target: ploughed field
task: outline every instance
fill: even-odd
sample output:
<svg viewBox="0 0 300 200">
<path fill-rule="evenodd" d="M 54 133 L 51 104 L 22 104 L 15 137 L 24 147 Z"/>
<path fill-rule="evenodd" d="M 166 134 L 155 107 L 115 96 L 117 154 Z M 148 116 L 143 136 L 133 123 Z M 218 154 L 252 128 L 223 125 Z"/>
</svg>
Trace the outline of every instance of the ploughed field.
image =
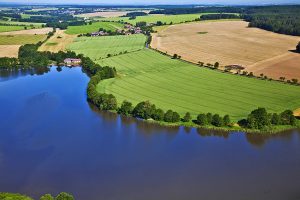
<svg viewBox="0 0 300 200">
<path fill-rule="evenodd" d="M 271 112 L 280 112 L 286 109 L 295 109 L 300 107 L 300 87 L 285 84 L 273 81 L 261 80 L 234 75 L 199 67 L 179 60 L 174 60 L 157 52 L 146 48 L 136 51 L 103 59 L 99 59 L 95 50 L 100 52 L 107 47 L 97 44 L 96 38 L 86 38 L 81 41 L 76 42 L 77 48 L 70 48 L 78 53 L 82 53 L 95 59 L 103 66 L 107 65 L 112 67 L 116 67 L 118 74 L 117 78 L 105 80 L 100 82 L 97 89 L 100 92 L 110 93 L 116 95 L 119 105 L 124 100 L 131 101 L 134 105 L 142 101 L 149 100 L 157 106 L 165 110 L 172 109 L 178 112 L 182 115 L 189 111 L 195 117 L 197 114 L 210 112 L 224 115 L 229 114 L 234 120 L 238 120 L 247 116 L 249 112 L 258 107 L 265 107 Z M 131 42 L 127 42 L 127 46 L 121 50 L 132 49 Z M 115 52 L 114 47 L 105 50 L 105 54 L 110 51 Z M 86 48 L 87 40 L 92 40 L 89 44 L 89 48 Z M 110 41 L 112 45 L 119 40 L 115 41 Z M 126 40 L 127 36 L 120 36 Z M 99 41 L 106 39 L 99 37 Z M 133 42 L 133 46 L 135 45 L 133 40 L 128 40 Z"/>
<path fill-rule="evenodd" d="M 116 22 L 94 22 L 90 25 L 91 24 L 86 25 L 76 26 L 68 26 L 68 27 L 65 33 L 68 34 L 85 34 L 99 31 L 100 28 L 102 28 L 106 30 L 107 31 L 115 31 L 118 29 L 122 30 L 123 28 L 124 30 L 124 25 Z"/>
<path fill-rule="evenodd" d="M 247 72 L 253 72 L 257 75 L 263 73 L 273 78 L 277 79 L 282 76 L 288 79 L 296 78 L 300 79 L 300 55 L 289 51 L 294 50 L 297 44 L 300 40 L 300 37 L 290 36 L 274 33 L 255 28 L 248 28 L 248 23 L 243 21 L 224 21 L 220 22 L 203 22 L 170 26 L 153 35 L 152 43 L 152 47 L 161 51 L 166 52 L 171 55 L 176 53 L 186 60 L 196 63 L 201 62 L 213 64 L 218 61 L 222 66 L 236 64 L 245 67 Z"/>
<path fill-rule="evenodd" d="M 108 54 L 112 54 L 110 55 L 113 56 L 117 54 L 124 53 L 125 51 L 130 52 L 139 50 L 143 49 L 145 44 L 146 36 L 142 34 L 134 34 L 136 35 L 122 36 L 118 36 L 96 37 L 80 37 L 75 39 L 73 43 L 68 46 L 68 49 L 75 51 L 78 53 L 82 53 L 87 55 L 94 60 L 98 60 L 101 59 L 106 58 Z"/>
</svg>

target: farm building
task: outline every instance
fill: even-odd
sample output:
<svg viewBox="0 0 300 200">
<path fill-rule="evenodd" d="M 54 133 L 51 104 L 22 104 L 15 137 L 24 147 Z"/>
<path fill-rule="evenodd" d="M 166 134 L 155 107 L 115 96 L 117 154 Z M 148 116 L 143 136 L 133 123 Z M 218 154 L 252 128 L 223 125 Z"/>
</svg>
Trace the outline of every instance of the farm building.
<svg viewBox="0 0 300 200">
<path fill-rule="evenodd" d="M 82 64 L 81 63 L 81 59 L 71 58 L 66 58 L 64 61 L 64 63 L 68 66 L 74 66 Z"/>
</svg>

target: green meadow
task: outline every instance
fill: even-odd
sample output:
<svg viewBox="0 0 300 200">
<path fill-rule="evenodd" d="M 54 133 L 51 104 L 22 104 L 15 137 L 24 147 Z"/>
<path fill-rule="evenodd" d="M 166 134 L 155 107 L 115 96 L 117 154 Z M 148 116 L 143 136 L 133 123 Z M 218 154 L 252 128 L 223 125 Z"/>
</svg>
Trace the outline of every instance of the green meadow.
<svg viewBox="0 0 300 200">
<path fill-rule="evenodd" d="M 90 33 L 94 32 L 99 31 L 100 28 L 102 28 L 108 31 L 115 31 L 118 29 L 124 29 L 124 25 L 116 22 L 94 22 L 90 25 L 73 26 L 69 26 L 67 30 L 66 31 L 67 34 L 83 34 Z"/>
<path fill-rule="evenodd" d="M 0 24 L 0 32 L 8 32 L 13 31 L 24 30 L 24 27 L 22 26 L 1 26 Z"/>
<path fill-rule="evenodd" d="M 35 44 L 46 39 L 47 36 L 42 34 L 34 35 L 24 34 L 26 35 L 0 35 L 0 45 L 16 45 L 31 44 Z"/>
<path fill-rule="evenodd" d="M 198 13 L 200 14 L 192 14 L 174 15 L 155 15 L 139 16 L 135 18 L 137 19 L 130 20 L 129 17 L 122 17 L 104 18 L 100 18 L 100 20 L 103 20 L 108 21 L 106 20 L 115 21 L 122 21 L 127 22 L 132 24 L 136 24 L 137 22 L 141 22 L 141 21 L 149 23 L 155 23 L 158 21 L 169 24 L 172 22 L 174 24 L 182 23 L 188 21 L 194 21 L 195 19 L 199 19 L 202 14 Z M 206 13 L 204 14 L 208 14 L 210 13 Z"/>
<path fill-rule="evenodd" d="M 182 115 L 189 111 L 194 117 L 200 113 L 217 113 L 222 115 L 229 114 L 233 120 L 238 120 L 246 117 L 249 112 L 259 107 L 265 107 L 271 112 L 280 112 L 286 109 L 295 109 L 300 107 L 300 87 L 285 84 L 274 81 L 262 80 L 229 74 L 201 67 L 194 65 L 162 55 L 156 51 L 144 48 L 144 49 L 100 60 L 95 51 L 108 53 L 119 52 L 112 46 L 108 50 L 106 45 L 99 45 L 95 42 L 92 42 L 82 41 L 82 49 L 80 43 L 75 44 L 77 48 L 70 49 L 94 58 L 100 65 L 107 66 L 116 67 L 118 74 L 117 78 L 101 81 L 97 88 L 99 92 L 111 93 L 116 96 L 119 104 L 124 100 L 130 100 L 134 105 L 142 101 L 148 100 L 165 110 L 172 109 L 178 112 Z M 128 42 L 126 47 L 122 45 L 122 52 L 126 49 L 130 51 L 134 43 Z M 119 41 L 119 37 L 116 41 L 111 37 L 110 44 Z M 88 40 L 94 41 L 94 38 L 85 38 Z M 124 40 L 129 36 L 123 36 Z"/>
<path fill-rule="evenodd" d="M 130 52 L 139 50 L 143 49 L 145 44 L 146 38 L 146 36 L 142 34 L 135 34 L 137 35 L 122 36 L 118 36 L 96 37 L 82 37 L 76 38 L 74 42 L 70 45 L 69 45 L 68 49 L 75 51 L 78 53 L 89 55 L 90 58 L 94 60 L 98 60 L 104 58 L 106 58 L 108 54 L 111 54 L 112 56 L 118 54 L 126 52 L 124 51 Z"/>
</svg>

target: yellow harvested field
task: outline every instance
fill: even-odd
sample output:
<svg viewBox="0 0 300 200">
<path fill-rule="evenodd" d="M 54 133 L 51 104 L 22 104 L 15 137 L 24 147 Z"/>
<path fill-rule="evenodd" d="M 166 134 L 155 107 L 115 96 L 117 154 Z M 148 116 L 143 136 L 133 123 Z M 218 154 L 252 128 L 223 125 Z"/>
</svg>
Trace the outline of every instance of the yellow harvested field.
<svg viewBox="0 0 300 200">
<path fill-rule="evenodd" d="M 28 34 L 32 35 L 37 34 L 46 34 L 52 31 L 54 29 L 52 28 L 40 28 L 42 29 L 38 29 L 22 30 L 17 31 L 5 32 L 1 32 L 0 35 L 24 35 Z"/>
<path fill-rule="evenodd" d="M 19 47 L 22 45 L 0 45 L 0 57 L 18 57 L 18 53 Z"/>
<path fill-rule="evenodd" d="M 213 63 L 218 62 L 223 66 L 235 64 L 245 67 L 247 72 L 253 72 L 257 75 L 263 73 L 268 76 L 277 79 L 282 76 L 289 78 L 296 78 L 300 79 L 300 62 L 299 54 L 289 52 L 295 49 L 296 45 L 300 40 L 300 37 L 278 34 L 266 31 L 256 28 L 248 28 L 248 23 L 243 21 L 223 21 L 221 22 L 204 22 L 177 25 L 173 25 L 153 35 L 151 46 L 155 49 L 165 52 L 171 55 L 176 54 L 180 55 L 182 59 L 196 63 L 200 61 L 206 63 Z"/>
<path fill-rule="evenodd" d="M 123 11 L 102 11 L 104 12 L 100 12 L 88 13 L 79 15 L 77 16 L 90 18 L 93 17 L 106 17 L 104 18 L 113 17 L 119 17 L 127 14 L 129 12 Z"/>
<path fill-rule="evenodd" d="M 65 51 L 68 45 L 73 42 L 73 40 L 78 36 L 76 35 L 65 34 L 64 30 L 61 30 L 57 29 L 55 34 L 49 39 L 48 38 L 47 42 L 42 45 L 39 49 L 39 51 L 48 51 L 52 52 Z"/>
</svg>

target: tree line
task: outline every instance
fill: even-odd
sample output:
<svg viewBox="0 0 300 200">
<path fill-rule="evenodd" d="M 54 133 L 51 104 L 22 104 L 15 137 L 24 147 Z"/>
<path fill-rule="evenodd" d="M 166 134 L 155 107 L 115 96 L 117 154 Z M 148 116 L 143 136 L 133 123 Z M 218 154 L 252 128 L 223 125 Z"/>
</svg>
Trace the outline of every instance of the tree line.
<svg viewBox="0 0 300 200">
<path fill-rule="evenodd" d="M 40 197 L 39 200 L 75 200 L 74 196 L 70 194 L 65 192 L 61 192 L 56 196 L 55 197 L 50 194 L 46 194 Z M 31 200 L 33 199 L 24 195 L 17 194 L 11 193 L 0 193 L 0 199 L 7 200 L 5 199 L 26 200 Z"/>
<path fill-rule="evenodd" d="M 289 125 L 293 126 L 297 125 L 297 120 L 292 111 L 290 110 L 286 110 L 281 113 L 268 113 L 266 109 L 264 108 L 259 108 L 254 110 L 248 115 L 247 119 L 240 120 L 238 123 L 240 126 L 245 127 L 251 129 L 258 129 L 260 130 L 268 128 L 273 126 L 284 125 Z"/>
<path fill-rule="evenodd" d="M 201 15 L 200 19 L 203 20 L 211 20 L 226 19 L 239 19 L 240 17 L 239 15 L 233 14 L 226 14 L 220 13 L 222 14 L 209 14 Z"/>
</svg>

